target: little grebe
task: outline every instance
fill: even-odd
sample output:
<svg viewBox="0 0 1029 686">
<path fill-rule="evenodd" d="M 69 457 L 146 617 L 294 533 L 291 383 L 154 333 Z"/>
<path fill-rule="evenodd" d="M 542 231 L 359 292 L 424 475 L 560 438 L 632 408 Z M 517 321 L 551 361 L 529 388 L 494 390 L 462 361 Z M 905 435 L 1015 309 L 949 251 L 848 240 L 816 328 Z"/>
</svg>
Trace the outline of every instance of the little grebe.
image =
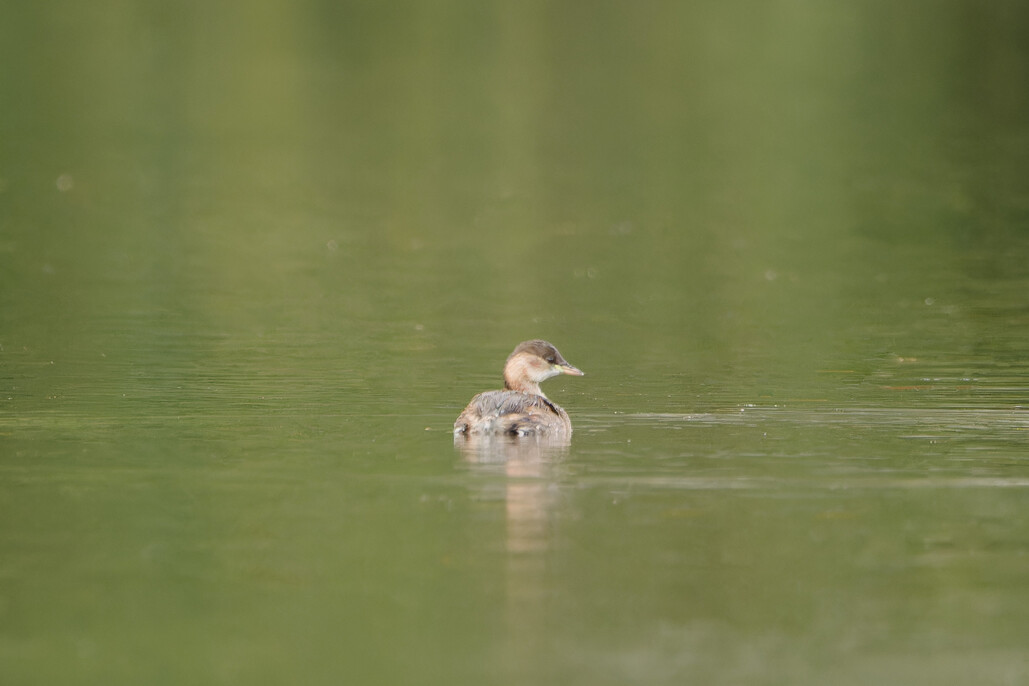
<svg viewBox="0 0 1029 686">
<path fill-rule="evenodd" d="M 560 374 L 583 376 L 583 372 L 567 362 L 553 345 L 544 340 L 531 340 L 519 344 L 507 359 L 504 370 L 505 390 L 488 391 L 476 395 L 454 423 L 454 435 L 491 434 L 553 436 L 570 435 L 572 430 L 570 419 L 564 409 L 549 400 L 540 389 L 540 382 Z"/>
</svg>

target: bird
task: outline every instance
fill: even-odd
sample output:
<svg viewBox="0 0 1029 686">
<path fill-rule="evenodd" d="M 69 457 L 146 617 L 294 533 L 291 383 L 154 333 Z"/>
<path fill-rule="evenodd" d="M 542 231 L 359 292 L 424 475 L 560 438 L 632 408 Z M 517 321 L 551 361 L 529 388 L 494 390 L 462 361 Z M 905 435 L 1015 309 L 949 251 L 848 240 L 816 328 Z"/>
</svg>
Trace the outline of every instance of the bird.
<svg viewBox="0 0 1029 686">
<path fill-rule="evenodd" d="M 483 435 L 570 437 L 572 430 L 571 422 L 566 411 L 546 397 L 538 385 L 544 380 L 560 375 L 584 376 L 584 372 L 567 362 L 554 345 L 544 340 L 536 339 L 521 342 L 508 357 L 504 369 L 504 390 L 486 391 L 475 395 L 454 423 L 454 437 Z"/>
</svg>

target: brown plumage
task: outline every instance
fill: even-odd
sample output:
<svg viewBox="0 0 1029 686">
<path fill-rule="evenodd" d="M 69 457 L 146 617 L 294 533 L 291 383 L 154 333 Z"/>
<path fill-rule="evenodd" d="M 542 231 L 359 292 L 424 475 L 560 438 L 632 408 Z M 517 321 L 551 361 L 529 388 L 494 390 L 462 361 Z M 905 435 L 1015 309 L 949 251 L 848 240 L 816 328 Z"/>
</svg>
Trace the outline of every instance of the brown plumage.
<svg viewBox="0 0 1029 686">
<path fill-rule="evenodd" d="M 454 435 L 490 434 L 568 436 L 572 430 L 570 419 L 563 409 L 548 399 L 539 387 L 540 382 L 560 374 L 582 376 L 583 372 L 566 361 L 552 344 L 542 340 L 531 340 L 519 344 L 507 359 L 504 370 L 505 390 L 488 391 L 476 395 L 454 423 Z"/>
</svg>

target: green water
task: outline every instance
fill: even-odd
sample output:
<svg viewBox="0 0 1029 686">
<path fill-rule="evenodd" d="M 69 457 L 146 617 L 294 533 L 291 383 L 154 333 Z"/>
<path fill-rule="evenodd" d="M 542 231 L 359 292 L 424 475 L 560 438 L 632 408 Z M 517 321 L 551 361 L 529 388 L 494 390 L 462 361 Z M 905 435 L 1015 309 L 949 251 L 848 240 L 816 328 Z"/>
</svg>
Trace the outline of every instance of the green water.
<svg viewBox="0 0 1029 686">
<path fill-rule="evenodd" d="M 1026 684 L 1029 669 L 1029 10 L 1016 2 L 510 2 L 292 3 L 7 3 L 0 29 L 0 680 L 5 684 Z M 576 426 L 571 445 L 456 450 L 449 426 L 473 393 L 498 386 L 502 360 L 521 339 L 547 337 L 587 376 L 546 382 Z"/>
</svg>

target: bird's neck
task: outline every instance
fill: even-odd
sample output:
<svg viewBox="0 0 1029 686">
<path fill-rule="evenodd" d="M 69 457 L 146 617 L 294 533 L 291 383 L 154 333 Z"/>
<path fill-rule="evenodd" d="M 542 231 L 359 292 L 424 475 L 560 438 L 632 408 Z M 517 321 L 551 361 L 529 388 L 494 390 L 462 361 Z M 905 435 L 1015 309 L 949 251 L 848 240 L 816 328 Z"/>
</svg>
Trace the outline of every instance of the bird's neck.
<svg viewBox="0 0 1029 686">
<path fill-rule="evenodd" d="M 533 380 L 530 368 L 525 359 L 519 355 L 515 355 L 508 360 L 504 370 L 505 389 L 515 391 L 546 397 L 540 388 L 538 381 Z"/>
<path fill-rule="evenodd" d="M 522 378 L 520 379 L 505 379 L 505 389 L 540 396 L 546 399 L 545 395 L 541 389 L 539 384 L 528 379 Z"/>
</svg>

